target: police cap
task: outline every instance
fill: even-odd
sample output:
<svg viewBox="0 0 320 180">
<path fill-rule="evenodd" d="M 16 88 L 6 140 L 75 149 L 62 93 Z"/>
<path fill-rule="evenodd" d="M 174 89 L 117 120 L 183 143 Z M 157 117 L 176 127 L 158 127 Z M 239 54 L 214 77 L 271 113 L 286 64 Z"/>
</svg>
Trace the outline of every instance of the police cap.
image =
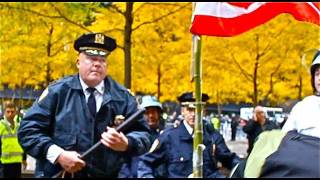
<svg viewBox="0 0 320 180">
<path fill-rule="evenodd" d="M 90 56 L 106 56 L 116 48 L 116 40 L 101 33 L 86 33 L 79 37 L 74 43 L 74 49 L 78 51 L 79 52 L 83 52 Z"/>
<path fill-rule="evenodd" d="M 188 107 L 195 108 L 195 102 L 196 100 L 195 93 L 191 92 L 187 92 L 185 93 L 184 93 L 177 98 L 179 102 L 180 102 L 182 106 L 186 106 Z M 203 93 L 202 94 L 202 102 L 207 102 L 209 100 L 209 96 L 207 94 Z"/>
</svg>

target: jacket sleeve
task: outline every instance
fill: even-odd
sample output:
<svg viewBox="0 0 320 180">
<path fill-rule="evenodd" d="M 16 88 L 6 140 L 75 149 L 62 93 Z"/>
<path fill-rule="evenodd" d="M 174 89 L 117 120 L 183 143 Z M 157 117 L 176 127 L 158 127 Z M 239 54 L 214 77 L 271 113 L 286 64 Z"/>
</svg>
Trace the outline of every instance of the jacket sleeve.
<svg viewBox="0 0 320 180">
<path fill-rule="evenodd" d="M 130 165 L 131 161 L 123 163 L 120 170 L 118 174 L 118 178 L 131 178 L 131 170 Z"/>
<path fill-rule="evenodd" d="M 148 151 L 151 145 L 150 138 L 151 140 L 150 131 L 150 130 L 146 121 L 143 115 L 139 116 L 137 122 L 133 124 L 131 128 L 126 132 L 125 132 L 128 139 L 128 148 L 127 153 L 128 153 L 133 156 L 136 156 L 141 155 Z M 134 97 L 130 95 L 128 95 L 128 101 L 126 113 L 125 113 L 127 118 L 128 117 L 135 113 L 138 109 L 137 108 L 137 103 Z"/>
<path fill-rule="evenodd" d="M 259 124 L 253 120 L 249 120 L 249 122 L 243 127 L 243 131 L 248 134 L 253 134 L 257 126 L 259 126 Z"/>
<path fill-rule="evenodd" d="M 164 166 L 166 161 L 166 148 L 164 138 L 162 133 L 154 142 L 149 152 L 139 157 L 138 169 L 137 176 L 139 178 L 155 178 L 156 172 L 156 168 L 160 166 Z M 166 167 L 162 167 L 162 170 L 165 171 Z"/>
<path fill-rule="evenodd" d="M 25 152 L 29 154 L 35 158 L 46 158 L 47 149 L 53 144 L 52 140 L 50 137 L 53 131 L 53 121 L 52 121 L 54 114 L 54 106 L 57 100 L 56 96 L 52 90 L 53 89 L 47 88 L 37 100 L 33 104 L 31 108 L 30 108 L 21 122 L 18 131 L 18 140 Z"/>
<path fill-rule="evenodd" d="M 217 158 L 218 161 L 222 163 L 222 165 L 230 170 L 240 162 L 240 158 L 238 157 L 236 153 L 231 152 L 227 146 L 223 137 L 219 132 L 215 132 L 214 137 L 214 142 L 216 145 L 215 153 L 214 153 Z"/>
</svg>

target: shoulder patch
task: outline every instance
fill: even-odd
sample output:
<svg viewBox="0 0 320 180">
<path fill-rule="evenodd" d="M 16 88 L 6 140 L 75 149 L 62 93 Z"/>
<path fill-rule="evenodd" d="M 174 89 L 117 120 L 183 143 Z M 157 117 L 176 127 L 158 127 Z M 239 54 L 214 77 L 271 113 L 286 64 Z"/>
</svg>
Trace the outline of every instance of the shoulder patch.
<svg viewBox="0 0 320 180">
<path fill-rule="evenodd" d="M 130 95 L 135 96 L 135 94 L 129 89 L 126 90 L 130 93 L 128 94 L 132 94 Z"/>
<path fill-rule="evenodd" d="M 160 143 L 158 139 L 156 139 L 153 143 L 149 151 L 149 153 L 151 153 L 156 150 L 156 149 L 160 147 L 160 145 L 159 147 Z"/>
<path fill-rule="evenodd" d="M 40 97 L 39 98 L 38 102 L 41 102 L 48 94 L 48 86 L 42 93 Z"/>
</svg>

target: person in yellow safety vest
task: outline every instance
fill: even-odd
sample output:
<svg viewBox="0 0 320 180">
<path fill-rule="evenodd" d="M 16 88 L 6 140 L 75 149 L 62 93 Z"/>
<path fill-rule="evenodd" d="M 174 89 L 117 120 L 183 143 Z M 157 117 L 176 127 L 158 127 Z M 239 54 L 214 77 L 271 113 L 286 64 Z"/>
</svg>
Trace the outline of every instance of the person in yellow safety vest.
<svg viewBox="0 0 320 180">
<path fill-rule="evenodd" d="M 17 136 L 17 131 L 19 127 L 20 121 L 20 117 L 16 113 L 16 109 L 14 104 L 8 100 L 4 104 L 4 118 L 0 120 L 0 126 L 1 148 L 1 158 L 0 158 L 2 165 L 4 178 L 8 178 L 13 177 L 20 178 L 22 173 L 21 171 L 22 169 L 21 164 L 25 170 L 27 164 L 26 161 L 26 156 L 23 151 L 18 141 Z"/>
<path fill-rule="evenodd" d="M 211 120 L 211 122 L 214 127 L 217 131 L 221 131 L 220 130 L 221 123 L 219 118 L 217 118 L 219 117 L 214 115 Z"/>
</svg>

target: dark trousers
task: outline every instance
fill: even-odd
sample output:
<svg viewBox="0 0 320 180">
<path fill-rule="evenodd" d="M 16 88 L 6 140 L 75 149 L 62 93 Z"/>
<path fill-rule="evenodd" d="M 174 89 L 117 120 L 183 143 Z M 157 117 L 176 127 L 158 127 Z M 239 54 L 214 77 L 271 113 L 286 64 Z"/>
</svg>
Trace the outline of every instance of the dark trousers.
<svg viewBox="0 0 320 180">
<path fill-rule="evenodd" d="M 237 127 L 232 127 L 231 132 L 232 130 L 231 135 L 232 138 L 231 139 L 233 142 L 236 138 Z"/>
<path fill-rule="evenodd" d="M 2 164 L 3 168 L 3 174 L 4 178 L 21 178 L 21 163 L 11 163 L 9 164 Z"/>
</svg>

